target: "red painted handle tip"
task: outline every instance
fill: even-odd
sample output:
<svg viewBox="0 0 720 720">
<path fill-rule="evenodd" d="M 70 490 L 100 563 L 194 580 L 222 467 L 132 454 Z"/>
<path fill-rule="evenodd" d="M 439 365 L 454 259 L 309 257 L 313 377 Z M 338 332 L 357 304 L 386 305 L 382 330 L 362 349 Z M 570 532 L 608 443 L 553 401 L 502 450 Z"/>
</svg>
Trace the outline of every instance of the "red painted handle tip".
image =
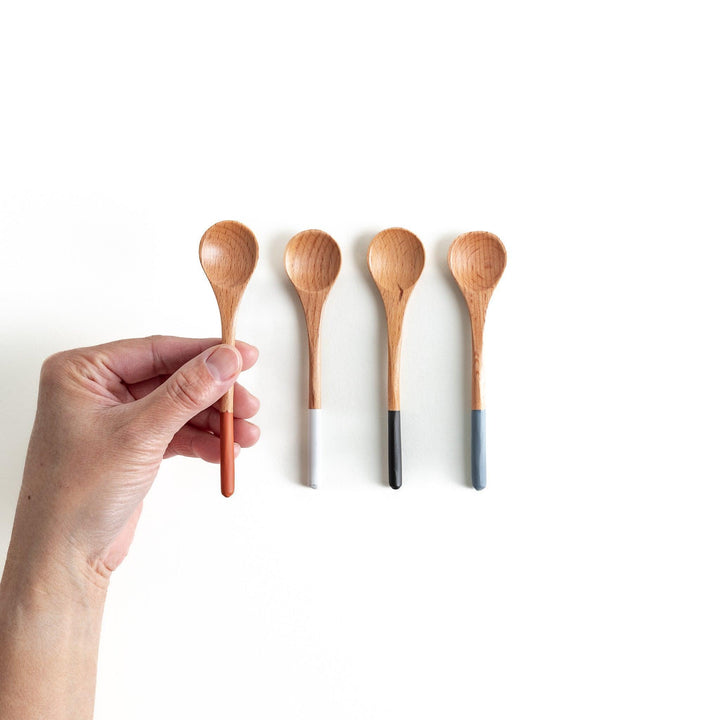
<svg viewBox="0 0 720 720">
<path fill-rule="evenodd" d="M 221 450 L 221 492 L 225 497 L 229 497 L 233 494 L 235 482 L 234 473 L 234 437 L 233 412 L 221 412 L 221 430 L 220 434 Z"/>
</svg>

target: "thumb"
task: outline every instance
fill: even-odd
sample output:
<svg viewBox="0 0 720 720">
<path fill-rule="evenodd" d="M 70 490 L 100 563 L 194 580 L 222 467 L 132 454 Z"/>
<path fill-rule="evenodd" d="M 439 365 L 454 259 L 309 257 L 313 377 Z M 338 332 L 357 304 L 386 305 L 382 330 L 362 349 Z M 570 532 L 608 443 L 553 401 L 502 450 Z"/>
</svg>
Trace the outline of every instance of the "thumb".
<svg viewBox="0 0 720 720">
<path fill-rule="evenodd" d="M 219 345 L 205 351 L 182 366 L 161 385 L 134 405 L 141 415 L 150 417 L 153 429 L 171 437 L 196 415 L 209 407 L 233 387 L 234 382 L 242 368 L 242 356 L 232 345 Z"/>
</svg>

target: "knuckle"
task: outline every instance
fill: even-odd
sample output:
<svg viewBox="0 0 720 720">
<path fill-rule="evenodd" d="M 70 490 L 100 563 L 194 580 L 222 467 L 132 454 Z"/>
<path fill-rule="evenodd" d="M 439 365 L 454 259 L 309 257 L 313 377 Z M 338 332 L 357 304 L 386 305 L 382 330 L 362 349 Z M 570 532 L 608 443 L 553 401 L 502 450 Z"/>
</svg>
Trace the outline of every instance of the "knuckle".
<svg viewBox="0 0 720 720">
<path fill-rule="evenodd" d="M 54 387 L 69 383 L 79 383 L 83 385 L 89 382 L 100 382 L 107 377 L 109 361 L 106 355 L 102 351 L 91 348 L 81 348 L 73 350 L 61 351 L 46 358 L 41 368 L 40 379 L 41 387 Z"/>
<path fill-rule="evenodd" d="M 145 338 L 148 343 L 149 343 L 153 367 L 158 373 L 166 366 L 159 350 L 159 344 L 161 337 L 159 334 L 153 334 Z"/>
<path fill-rule="evenodd" d="M 68 359 L 68 352 L 64 351 L 55 353 L 46 358 L 43 363 L 41 369 L 41 378 L 44 380 L 53 380 L 62 374 L 67 365 Z"/>
<path fill-rule="evenodd" d="M 43 362 L 40 373 L 40 388 L 46 391 L 53 388 L 57 388 L 66 383 L 72 375 L 74 366 L 77 359 L 73 351 L 62 351 L 53 354 L 46 358 Z"/>
<path fill-rule="evenodd" d="M 163 336 L 159 334 L 154 334 L 147 336 L 143 339 L 149 343 L 154 356 L 158 356 L 158 345 L 162 339 Z"/>
</svg>

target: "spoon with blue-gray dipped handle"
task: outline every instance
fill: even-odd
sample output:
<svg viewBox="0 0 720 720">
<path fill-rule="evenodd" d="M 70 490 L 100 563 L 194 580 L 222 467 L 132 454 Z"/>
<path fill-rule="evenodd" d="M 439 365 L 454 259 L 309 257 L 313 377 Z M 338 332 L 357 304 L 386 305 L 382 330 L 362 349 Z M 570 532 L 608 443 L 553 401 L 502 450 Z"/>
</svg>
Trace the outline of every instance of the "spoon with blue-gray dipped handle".
<svg viewBox="0 0 720 720">
<path fill-rule="evenodd" d="M 507 259 L 504 245 L 494 234 L 487 232 L 468 232 L 457 237 L 451 245 L 448 255 L 448 265 L 466 301 L 470 316 L 472 335 L 472 350 L 473 356 L 472 371 L 471 412 L 471 478 L 473 487 L 478 491 L 486 487 L 486 476 L 485 409 L 482 388 L 482 363 L 483 333 L 487 308 L 490 298 L 504 271 Z"/>
</svg>

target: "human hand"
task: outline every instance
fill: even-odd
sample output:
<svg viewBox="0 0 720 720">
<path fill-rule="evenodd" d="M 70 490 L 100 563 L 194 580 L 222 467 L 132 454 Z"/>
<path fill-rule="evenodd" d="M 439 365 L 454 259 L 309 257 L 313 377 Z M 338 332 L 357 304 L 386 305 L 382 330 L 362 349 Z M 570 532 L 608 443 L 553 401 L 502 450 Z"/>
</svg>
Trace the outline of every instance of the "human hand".
<svg viewBox="0 0 720 720">
<path fill-rule="evenodd" d="M 47 359 L 42 368 L 36 421 L 31 436 L 8 561 L 13 560 L 13 547 L 22 546 L 24 559 L 30 554 L 54 555 L 63 563 L 69 554 L 105 579 L 127 554 L 142 507 L 142 501 L 151 486 L 163 458 L 179 454 L 218 463 L 220 459 L 220 414 L 216 402 L 232 387 L 241 370 L 253 366 L 258 350 L 244 343 L 217 346 L 217 341 L 155 336 L 150 338 L 126 340 L 59 353 Z M 234 386 L 234 433 L 237 449 L 255 444 L 260 429 L 245 420 L 257 413 L 259 401 L 238 384 Z"/>
</svg>

